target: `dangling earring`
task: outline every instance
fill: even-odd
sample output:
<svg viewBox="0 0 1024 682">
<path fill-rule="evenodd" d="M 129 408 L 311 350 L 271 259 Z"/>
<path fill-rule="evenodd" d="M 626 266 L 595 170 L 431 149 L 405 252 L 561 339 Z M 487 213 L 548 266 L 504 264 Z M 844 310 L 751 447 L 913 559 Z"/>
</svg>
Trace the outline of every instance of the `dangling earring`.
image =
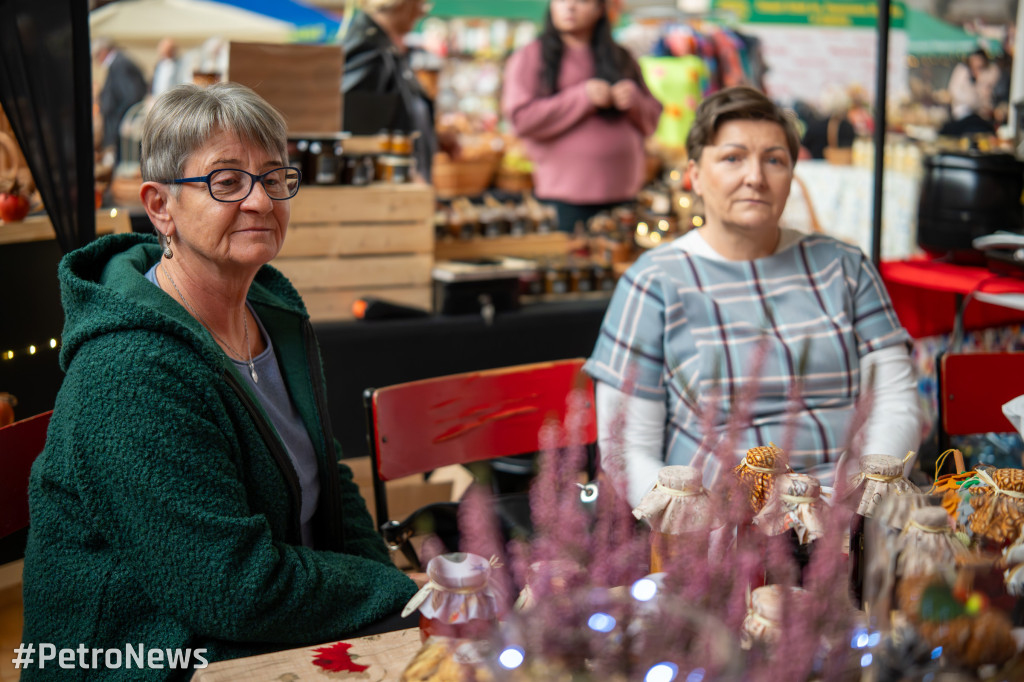
<svg viewBox="0 0 1024 682">
<path fill-rule="evenodd" d="M 168 235 L 164 237 L 165 245 L 163 251 L 163 256 L 168 259 L 173 258 L 173 252 L 171 248 L 171 237 Z"/>
</svg>

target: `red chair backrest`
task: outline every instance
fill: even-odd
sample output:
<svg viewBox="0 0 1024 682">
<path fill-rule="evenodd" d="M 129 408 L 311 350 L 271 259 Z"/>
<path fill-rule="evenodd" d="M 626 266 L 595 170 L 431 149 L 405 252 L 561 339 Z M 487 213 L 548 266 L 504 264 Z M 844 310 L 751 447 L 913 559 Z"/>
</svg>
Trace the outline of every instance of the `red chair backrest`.
<svg viewBox="0 0 1024 682">
<path fill-rule="evenodd" d="M 1024 352 L 989 352 L 981 353 L 946 354 L 942 356 L 940 371 L 940 397 L 943 430 L 950 435 L 960 435 L 991 432 L 1004 432 L 1016 430 L 1003 413 L 1001 407 L 1006 402 L 1024 393 Z"/>
<path fill-rule="evenodd" d="M 575 390 L 582 391 L 584 415 L 578 434 L 565 434 L 568 440 L 562 445 L 586 445 L 597 441 L 592 380 L 581 371 L 583 359 L 573 359 L 524 365 L 452 375 L 395 385 L 376 390 L 371 398 L 377 474 L 385 481 L 433 470 L 444 466 L 535 452 L 541 449 L 539 436 L 542 426 L 551 419 L 563 423 L 567 413 L 569 396 Z"/>
<path fill-rule="evenodd" d="M 28 526 L 29 520 L 28 497 L 28 486 L 29 474 L 32 464 L 44 448 L 48 425 L 53 411 L 47 411 L 0 428 L 0 539 Z"/>
</svg>

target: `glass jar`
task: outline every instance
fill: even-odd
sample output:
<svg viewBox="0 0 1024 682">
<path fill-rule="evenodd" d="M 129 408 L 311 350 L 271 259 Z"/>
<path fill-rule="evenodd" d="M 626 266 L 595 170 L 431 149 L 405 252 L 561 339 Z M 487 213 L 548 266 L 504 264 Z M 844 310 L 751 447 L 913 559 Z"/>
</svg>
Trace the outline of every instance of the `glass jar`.
<svg viewBox="0 0 1024 682">
<path fill-rule="evenodd" d="M 656 484 L 632 512 L 637 519 L 646 519 L 651 526 L 650 543 L 650 573 L 660 572 L 675 561 L 691 557 L 695 560 L 705 560 L 710 530 L 721 525 L 714 512 L 712 503 L 702 483 L 702 472 L 695 467 L 679 465 L 665 466 L 659 471 Z"/>
<path fill-rule="evenodd" d="M 850 566 L 850 587 L 855 606 L 861 607 L 864 597 L 866 527 L 868 519 L 875 519 L 878 524 L 877 532 L 882 533 L 888 528 L 897 530 L 902 529 L 913 509 L 924 504 L 919 489 L 904 476 L 904 460 L 888 455 L 866 455 L 860 458 L 860 472 L 851 479 L 846 498 L 856 504 L 850 522 L 849 562 Z M 899 504 L 890 499 L 895 497 L 908 498 L 907 504 Z"/>
<path fill-rule="evenodd" d="M 396 132 L 390 136 L 390 142 L 388 146 L 389 153 L 393 155 L 404 156 L 411 156 L 413 149 L 413 144 L 412 137 L 406 133 L 402 132 Z"/>
<path fill-rule="evenodd" d="M 409 182 L 411 177 L 411 168 L 412 162 L 409 157 L 405 157 L 393 155 L 383 155 L 378 158 L 379 181 L 395 184 L 403 184 Z"/>
<path fill-rule="evenodd" d="M 316 175 L 313 183 L 319 185 L 333 185 L 338 183 L 339 177 L 339 163 L 340 147 L 330 143 L 326 143 L 322 145 L 322 149 L 316 160 Z"/>
<path fill-rule="evenodd" d="M 568 292 L 569 279 L 567 270 L 554 261 L 549 261 L 546 266 L 544 273 L 544 279 L 545 285 L 544 290 L 546 294 L 562 295 Z"/>
<path fill-rule="evenodd" d="M 435 556 L 428 564 L 426 570 L 429 581 L 410 601 L 401 614 L 406 617 L 418 609 L 420 613 L 420 629 L 422 642 L 431 637 L 446 637 L 456 639 L 483 639 L 488 637 L 496 621 L 502 614 L 502 598 L 492 579 L 492 568 L 487 559 L 475 554 L 458 552 Z"/>
<path fill-rule="evenodd" d="M 809 563 L 814 543 L 825 535 L 825 517 L 822 505 L 820 482 L 811 475 L 791 473 L 779 475 L 775 481 L 774 490 L 767 503 L 753 519 L 753 524 L 772 542 L 781 542 L 782 551 L 790 551 L 801 576 Z M 766 581 L 778 582 L 772 574 L 773 566 L 766 566 Z"/>
</svg>

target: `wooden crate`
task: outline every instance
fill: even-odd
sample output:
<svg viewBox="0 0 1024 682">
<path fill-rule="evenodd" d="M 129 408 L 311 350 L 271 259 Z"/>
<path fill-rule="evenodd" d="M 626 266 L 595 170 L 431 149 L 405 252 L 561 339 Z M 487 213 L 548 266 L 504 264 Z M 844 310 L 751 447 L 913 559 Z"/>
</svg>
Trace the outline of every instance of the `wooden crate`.
<svg viewBox="0 0 1024 682">
<path fill-rule="evenodd" d="M 508 257 L 529 258 L 564 256 L 568 254 L 573 244 L 569 234 L 562 232 L 554 232 L 546 234 L 529 234 L 521 236 L 503 236 L 491 238 L 477 237 L 468 240 L 450 239 L 439 240 L 436 245 L 434 257 L 438 260 L 470 260 L 480 258 Z"/>
<path fill-rule="evenodd" d="M 286 275 L 301 294 L 313 320 L 322 321 L 352 319 L 352 302 L 363 296 L 375 296 L 398 303 L 429 309 L 431 305 L 431 274 L 434 260 L 433 189 L 423 184 L 376 184 L 366 187 L 304 186 L 292 201 L 289 229 L 282 250 L 272 264 Z"/>
</svg>

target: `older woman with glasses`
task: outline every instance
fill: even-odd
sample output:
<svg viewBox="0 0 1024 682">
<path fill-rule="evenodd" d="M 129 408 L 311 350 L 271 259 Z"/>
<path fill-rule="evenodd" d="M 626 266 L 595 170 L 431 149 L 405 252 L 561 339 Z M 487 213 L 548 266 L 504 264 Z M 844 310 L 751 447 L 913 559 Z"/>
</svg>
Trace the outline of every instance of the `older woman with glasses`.
<svg viewBox="0 0 1024 682">
<path fill-rule="evenodd" d="M 383 629 L 415 592 L 415 582 L 394 567 L 346 466 L 340 464 L 327 410 L 319 348 L 301 299 L 283 275 L 267 265 L 279 252 L 288 227 L 291 199 L 299 191 L 300 172 L 286 165 L 286 127 L 281 115 L 251 90 L 236 84 L 217 84 L 205 90 L 189 84 L 170 89 L 155 101 L 143 133 L 141 200 L 159 236 L 111 235 L 67 255 L 58 267 L 66 319 L 60 360 L 66 376 L 56 403 L 45 450 L 34 466 L 30 486 L 31 524 L 24 572 L 25 640 L 90 650 L 85 666 L 135 679 L 189 676 L 185 670 L 208 661 L 321 642 Z M 177 667 L 127 671 L 127 653 L 113 658 L 102 653 L 130 646 L 181 653 Z M 21 671 L 25 680 L 72 674 L 53 663 Z"/>
</svg>

